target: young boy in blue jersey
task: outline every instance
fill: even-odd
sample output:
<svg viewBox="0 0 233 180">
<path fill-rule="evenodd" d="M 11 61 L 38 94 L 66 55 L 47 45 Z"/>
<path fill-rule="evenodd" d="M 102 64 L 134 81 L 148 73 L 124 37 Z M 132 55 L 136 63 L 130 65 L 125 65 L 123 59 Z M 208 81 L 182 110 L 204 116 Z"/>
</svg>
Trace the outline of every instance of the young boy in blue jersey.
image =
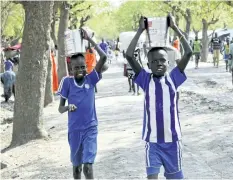
<svg viewBox="0 0 233 180">
<path fill-rule="evenodd" d="M 71 58 L 71 64 L 73 73 L 73 77 L 69 76 L 62 79 L 59 87 L 58 93 L 61 97 L 60 101 L 59 110 L 60 114 L 68 111 L 68 139 L 70 147 L 71 154 L 70 155 L 73 166 L 73 175 L 74 179 L 81 179 L 81 175 L 82 169 L 86 179 L 94 179 L 92 164 L 93 164 L 96 156 L 97 150 L 97 133 L 98 135 L 97 126 L 97 118 L 95 106 L 95 86 L 101 78 L 101 73 L 106 70 L 107 70 L 107 66 L 105 64 L 107 57 L 105 53 L 100 48 L 87 34 L 85 30 L 83 30 L 84 34 L 85 34 L 84 38 L 90 42 L 96 49 L 100 57 L 100 59 L 97 64 L 95 68 L 91 73 L 87 75 L 87 71 L 86 66 L 84 55 L 80 54 L 74 55 Z M 68 101 L 68 106 L 64 106 L 67 99 Z"/>
<path fill-rule="evenodd" d="M 173 17 L 169 13 L 169 25 L 176 33 L 179 37 L 184 48 L 185 53 L 174 69 L 169 73 L 167 72 L 168 58 L 167 49 L 158 47 L 150 49 L 147 55 L 148 57 L 148 67 L 151 69 L 152 73 L 146 72 L 134 58 L 134 50 L 140 36 L 146 28 L 145 18 L 141 17 L 139 24 L 139 28 L 135 36 L 131 42 L 127 50 L 126 55 L 127 60 L 131 66 L 135 73 L 135 81 L 143 90 L 145 94 L 144 107 L 144 117 L 142 138 L 146 143 L 145 152 L 146 150 L 146 161 L 147 179 L 158 179 L 158 175 L 160 171 L 160 167 L 163 166 L 165 170 L 164 176 L 168 179 L 183 179 L 182 164 L 181 132 L 177 106 L 177 88 L 187 79 L 184 71 L 192 55 L 191 47 L 177 26 Z"/>
</svg>

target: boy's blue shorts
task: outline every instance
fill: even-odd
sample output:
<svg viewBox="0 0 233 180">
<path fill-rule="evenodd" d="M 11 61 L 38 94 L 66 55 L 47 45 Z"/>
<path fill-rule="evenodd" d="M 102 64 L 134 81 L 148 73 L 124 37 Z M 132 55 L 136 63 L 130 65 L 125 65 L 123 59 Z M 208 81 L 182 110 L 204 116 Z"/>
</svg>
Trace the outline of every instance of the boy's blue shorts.
<svg viewBox="0 0 233 180">
<path fill-rule="evenodd" d="M 68 134 L 68 140 L 70 147 L 70 152 L 71 150 L 70 157 L 71 161 L 73 165 L 74 166 L 78 166 L 82 164 L 89 163 L 93 164 L 96 156 L 97 150 L 97 135 L 98 133 L 97 126 L 95 126 L 82 131 L 75 130 L 69 133 Z"/>
<path fill-rule="evenodd" d="M 150 175 L 159 174 L 161 165 L 162 166 L 164 166 L 165 171 L 164 176 L 168 179 L 183 179 L 182 164 L 182 145 L 180 141 L 176 141 L 178 142 L 164 143 L 159 143 L 161 144 L 147 142 L 145 148 L 146 153 L 146 157 L 147 175 Z"/>
</svg>

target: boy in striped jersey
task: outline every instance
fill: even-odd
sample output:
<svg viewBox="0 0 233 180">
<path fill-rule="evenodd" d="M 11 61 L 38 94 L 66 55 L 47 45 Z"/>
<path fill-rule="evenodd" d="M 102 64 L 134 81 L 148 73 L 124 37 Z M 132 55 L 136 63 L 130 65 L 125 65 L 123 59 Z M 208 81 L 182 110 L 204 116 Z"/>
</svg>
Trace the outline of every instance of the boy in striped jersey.
<svg viewBox="0 0 233 180">
<path fill-rule="evenodd" d="M 165 172 L 164 176 L 168 179 L 183 179 L 183 173 L 181 167 L 182 163 L 181 144 L 181 133 L 177 105 L 177 88 L 187 79 L 184 71 L 192 55 L 191 47 L 177 26 L 173 17 L 169 13 L 169 25 L 176 33 L 181 41 L 185 51 L 184 55 L 173 70 L 169 73 L 167 73 L 168 57 L 166 49 L 158 47 L 150 49 L 147 55 L 148 57 L 148 66 L 151 70 L 152 73 L 147 73 L 133 57 L 135 48 L 138 40 L 143 31 L 146 29 L 145 22 L 145 18 L 141 17 L 139 24 L 139 28 L 135 36 L 131 42 L 127 50 L 126 55 L 127 60 L 131 66 L 135 73 L 135 82 L 142 88 L 145 93 L 144 108 L 144 115 L 142 139 L 146 142 L 146 159 L 147 179 L 158 179 L 158 175 L 160 171 L 160 167 L 164 165 Z"/>
</svg>

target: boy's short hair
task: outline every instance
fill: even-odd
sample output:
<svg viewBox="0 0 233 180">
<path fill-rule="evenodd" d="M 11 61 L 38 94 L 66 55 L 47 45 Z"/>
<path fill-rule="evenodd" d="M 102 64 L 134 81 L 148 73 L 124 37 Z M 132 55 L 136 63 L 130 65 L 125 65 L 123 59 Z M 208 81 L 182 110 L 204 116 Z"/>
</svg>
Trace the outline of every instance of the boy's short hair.
<svg viewBox="0 0 233 180">
<path fill-rule="evenodd" d="M 150 55 L 148 54 L 154 51 L 164 50 L 167 54 L 167 52 L 166 48 L 162 47 L 154 47 L 152 48 L 148 51 L 147 56 Z"/>
<path fill-rule="evenodd" d="M 72 60 L 76 60 L 77 58 L 81 57 L 85 59 L 84 55 L 81 53 L 77 53 L 79 54 L 72 55 L 70 59 Z"/>
</svg>

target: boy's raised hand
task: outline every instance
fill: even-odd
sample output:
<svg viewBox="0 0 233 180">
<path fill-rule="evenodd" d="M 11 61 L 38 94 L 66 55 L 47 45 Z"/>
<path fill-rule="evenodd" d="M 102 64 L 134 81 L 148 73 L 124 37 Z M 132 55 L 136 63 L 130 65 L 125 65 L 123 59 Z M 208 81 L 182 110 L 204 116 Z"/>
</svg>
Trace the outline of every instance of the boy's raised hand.
<svg viewBox="0 0 233 180">
<path fill-rule="evenodd" d="M 80 28 L 82 32 L 82 35 L 84 39 L 89 40 L 91 39 L 91 36 L 90 38 L 86 30 L 82 28 Z"/>
<path fill-rule="evenodd" d="M 172 29 L 176 27 L 177 27 L 174 16 L 173 17 L 171 13 L 168 14 L 169 21 L 169 25 Z"/>
<path fill-rule="evenodd" d="M 141 16 L 139 23 L 139 29 L 143 31 L 146 29 L 146 18 L 143 16 Z"/>
</svg>

